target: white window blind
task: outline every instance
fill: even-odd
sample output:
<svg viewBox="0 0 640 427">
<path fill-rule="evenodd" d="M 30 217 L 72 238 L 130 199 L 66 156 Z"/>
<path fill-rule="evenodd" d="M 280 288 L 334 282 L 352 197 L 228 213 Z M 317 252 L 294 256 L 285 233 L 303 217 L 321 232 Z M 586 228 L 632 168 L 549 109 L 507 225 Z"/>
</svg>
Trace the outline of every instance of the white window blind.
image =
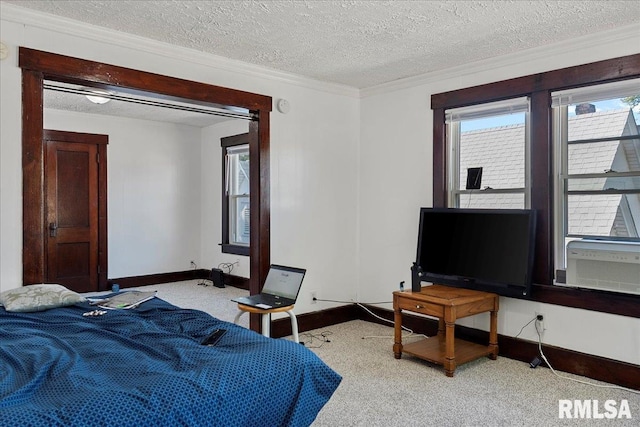
<svg viewBox="0 0 640 427">
<path fill-rule="evenodd" d="M 227 155 L 240 154 L 248 154 L 249 152 L 249 146 L 246 144 L 242 145 L 240 145 L 227 147 L 226 151 Z"/>
<path fill-rule="evenodd" d="M 529 112 L 529 101 L 528 97 L 521 97 L 507 100 L 469 106 L 446 110 L 446 123 L 450 123 L 467 120 L 473 120 L 495 116 L 517 113 Z"/>
<path fill-rule="evenodd" d="M 580 88 L 569 89 L 555 92 L 552 93 L 552 107 L 557 107 L 590 102 L 595 102 L 599 101 L 625 97 L 636 94 L 640 94 L 640 79 L 629 80 Z"/>
<path fill-rule="evenodd" d="M 236 194 L 232 186 L 237 183 L 240 174 L 244 175 L 248 181 L 248 174 L 239 165 L 238 157 L 241 155 L 249 155 L 249 144 L 244 144 L 242 145 L 226 147 L 225 164 L 225 191 L 227 195 L 231 193 Z"/>
</svg>

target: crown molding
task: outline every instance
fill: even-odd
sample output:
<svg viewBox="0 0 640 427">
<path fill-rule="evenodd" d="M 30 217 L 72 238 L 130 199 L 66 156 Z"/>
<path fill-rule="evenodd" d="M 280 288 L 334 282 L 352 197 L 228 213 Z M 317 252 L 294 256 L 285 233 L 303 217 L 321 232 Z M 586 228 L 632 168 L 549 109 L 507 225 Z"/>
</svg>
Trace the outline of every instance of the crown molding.
<svg viewBox="0 0 640 427">
<path fill-rule="evenodd" d="M 638 46 L 640 42 L 640 24 L 633 24 L 602 32 L 596 33 L 581 37 L 567 40 L 550 45 L 533 48 L 502 56 L 469 63 L 459 66 L 410 77 L 361 89 L 360 94 L 361 98 L 373 96 L 432 83 L 444 80 L 460 78 L 480 73 L 516 65 L 526 62 L 542 60 L 553 56 L 566 54 L 576 50 L 589 49 L 599 46 L 604 46 L 614 43 L 625 44 L 629 46 Z M 640 52 L 637 48 L 636 52 Z"/>
<path fill-rule="evenodd" d="M 350 86 L 325 82 L 298 75 L 260 66 L 162 42 L 101 27 L 20 7 L 12 4 L 0 3 L 0 15 L 3 20 L 91 40 L 98 42 L 136 50 L 176 60 L 204 66 L 253 78 L 266 79 L 309 89 L 355 98 L 360 98 L 360 90 Z M 62 54 L 69 54 L 62 52 L 56 52 Z"/>
</svg>

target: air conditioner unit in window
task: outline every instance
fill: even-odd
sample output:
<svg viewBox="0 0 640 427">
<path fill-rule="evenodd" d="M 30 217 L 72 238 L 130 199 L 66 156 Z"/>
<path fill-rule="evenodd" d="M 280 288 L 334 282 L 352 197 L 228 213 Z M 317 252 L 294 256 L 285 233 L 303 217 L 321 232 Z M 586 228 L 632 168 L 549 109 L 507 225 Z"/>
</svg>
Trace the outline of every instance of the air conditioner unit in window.
<svg viewBox="0 0 640 427">
<path fill-rule="evenodd" d="M 571 286 L 640 295 L 640 242 L 605 241 L 584 239 L 572 241 L 567 244 L 567 285 Z"/>
</svg>

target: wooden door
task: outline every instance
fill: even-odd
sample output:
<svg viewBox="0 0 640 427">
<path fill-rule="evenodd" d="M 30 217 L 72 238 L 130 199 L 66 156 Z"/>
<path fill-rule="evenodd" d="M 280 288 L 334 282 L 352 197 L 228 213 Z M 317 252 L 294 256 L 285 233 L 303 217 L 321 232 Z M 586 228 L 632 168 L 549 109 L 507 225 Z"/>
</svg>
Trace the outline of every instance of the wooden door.
<svg viewBox="0 0 640 427">
<path fill-rule="evenodd" d="M 77 292 L 100 291 L 101 273 L 106 277 L 106 271 L 102 272 L 100 263 L 101 255 L 99 240 L 101 227 L 100 220 L 100 186 L 99 159 L 100 145 L 91 141 L 98 137 L 102 141 L 107 136 L 56 131 L 45 131 L 45 193 L 46 273 L 47 282 L 61 284 Z"/>
</svg>

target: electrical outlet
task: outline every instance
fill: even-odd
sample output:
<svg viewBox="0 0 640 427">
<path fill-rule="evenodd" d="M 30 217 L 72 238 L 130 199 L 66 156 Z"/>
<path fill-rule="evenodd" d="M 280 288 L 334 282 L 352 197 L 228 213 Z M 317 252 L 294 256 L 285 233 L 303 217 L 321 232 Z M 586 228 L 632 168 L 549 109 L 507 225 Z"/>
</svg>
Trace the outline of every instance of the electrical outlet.
<svg viewBox="0 0 640 427">
<path fill-rule="evenodd" d="M 310 303 L 312 304 L 316 304 L 317 302 L 317 291 L 311 291 L 310 294 Z"/>
<path fill-rule="evenodd" d="M 546 329 L 546 317 L 543 313 L 539 312 L 535 312 L 536 318 L 536 322 L 535 320 L 537 330 L 541 333 L 545 331 Z"/>
</svg>

